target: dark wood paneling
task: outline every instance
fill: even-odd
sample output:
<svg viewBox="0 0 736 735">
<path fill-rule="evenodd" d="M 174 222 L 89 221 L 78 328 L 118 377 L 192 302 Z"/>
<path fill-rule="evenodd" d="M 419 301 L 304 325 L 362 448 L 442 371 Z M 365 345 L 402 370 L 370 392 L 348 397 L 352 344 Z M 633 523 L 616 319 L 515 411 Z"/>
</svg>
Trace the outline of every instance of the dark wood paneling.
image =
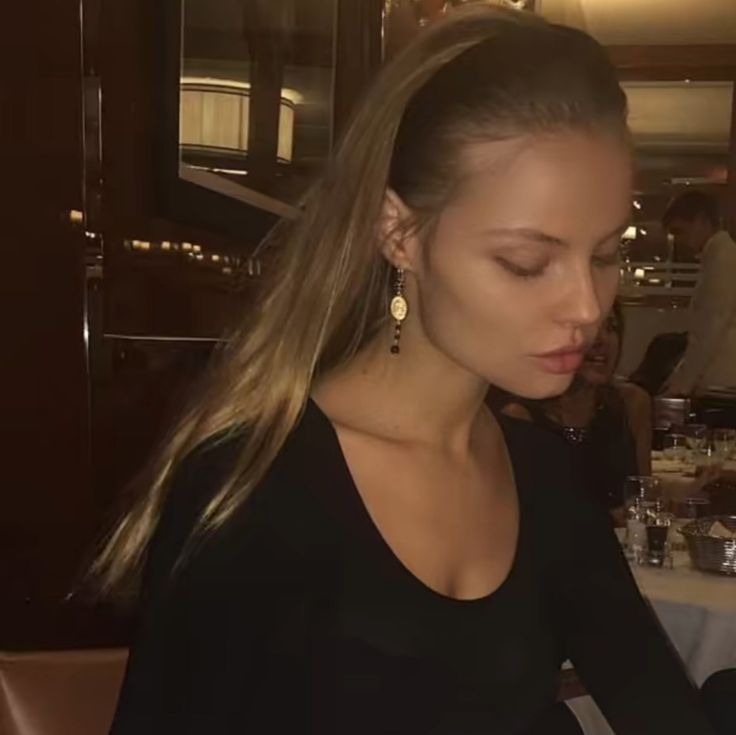
<svg viewBox="0 0 736 735">
<path fill-rule="evenodd" d="M 3 319 L 2 400 L 2 510 L 0 514 L 0 606 L 3 624 L 0 628 L 0 648 L 35 639 L 42 626 L 50 630 L 77 569 L 85 545 L 93 532 L 93 504 L 89 479 L 87 370 L 84 336 L 84 232 L 69 225 L 69 210 L 82 208 L 81 171 L 81 89 L 79 7 L 75 2 L 5 4 L 0 29 L 0 48 L 10 56 L 2 65 L 13 74 L 3 76 L 0 152 L 4 172 L 12 172 L 3 188 L 4 213 L 0 276 Z"/>
<path fill-rule="evenodd" d="M 334 113 L 334 129 L 337 137 L 345 127 L 358 101 L 372 81 L 380 66 L 382 58 L 382 11 L 383 3 L 375 0 L 338 0 Z"/>
<path fill-rule="evenodd" d="M 117 319 L 124 332 L 144 334 L 152 323 L 181 336 L 216 331 L 217 314 L 239 314 L 243 307 L 230 279 L 217 280 L 211 272 L 165 266 L 161 256 L 139 258 L 124 248 L 125 239 L 200 243 L 210 253 L 247 253 L 256 242 L 246 231 L 238 238 L 187 225 L 163 215 L 157 185 L 160 39 L 156 10 L 164 0 L 83 0 L 84 34 L 80 28 L 80 2 L 31 0 L 5 6 L 0 45 L 4 68 L 12 70 L 0 86 L 0 152 L 7 175 L 0 283 L 5 318 L 3 350 L 3 491 L 0 519 L 0 648 L 78 646 L 124 640 L 125 628 L 107 624 L 97 611 L 64 603 L 124 484 L 134 474 L 184 400 L 206 362 L 211 343 L 175 346 L 103 338 L 103 332 L 117 332 L 114 307 L 120 302 L 130 320 Z M 339 0 L 341 37 L 337 49 L 339 68 L 334 117 L 341 126 L 380 62 L 380 1 Z M 85 211 L 87 225 L 69 223 L 69 210 Z M 93 288 L 87 289 L 85 265 L 95 265 Z M 95 119 L 97 84 L 101 90 L 101 120 Z M 85 326 L 88 322 L 91 350 L 86 349 Z"/>
</svg>

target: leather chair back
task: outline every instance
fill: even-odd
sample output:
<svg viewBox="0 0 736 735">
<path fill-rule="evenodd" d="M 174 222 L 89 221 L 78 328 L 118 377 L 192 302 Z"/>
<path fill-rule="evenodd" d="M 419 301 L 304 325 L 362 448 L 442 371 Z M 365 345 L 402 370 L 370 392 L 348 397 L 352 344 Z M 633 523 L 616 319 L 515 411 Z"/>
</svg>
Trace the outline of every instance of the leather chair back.
<svg viewBox="0 0 736 735">
<path fill-rule="evenodd" d="M 127 661 L 127 651 L 123 649 L 107 649 L 52 652 L 0 653 L 0 735 L 107 735 L 111 725 Z"/>
</svg>

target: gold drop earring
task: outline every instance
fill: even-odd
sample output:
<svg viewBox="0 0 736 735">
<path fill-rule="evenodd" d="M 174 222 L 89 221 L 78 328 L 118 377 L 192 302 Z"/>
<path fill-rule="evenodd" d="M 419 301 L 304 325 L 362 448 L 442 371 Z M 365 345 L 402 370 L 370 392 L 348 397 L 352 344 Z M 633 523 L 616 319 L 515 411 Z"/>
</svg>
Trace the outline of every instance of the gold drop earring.
<svg viewBox="0 0 736 735">
<path fill-rule="evenodd" d="M 408 304 L 404 295 L 405 279 L 405 273 L 403 268 L 395 268 L 394 291 L 394 295 L 390 303 L 390 314 L 394 321 L 394 331 L 393 342 L 390 350 L 391 354 L 396 355 L 400 354 L 400 341 L 402 325 L 408 314 Z"/>
</svg>

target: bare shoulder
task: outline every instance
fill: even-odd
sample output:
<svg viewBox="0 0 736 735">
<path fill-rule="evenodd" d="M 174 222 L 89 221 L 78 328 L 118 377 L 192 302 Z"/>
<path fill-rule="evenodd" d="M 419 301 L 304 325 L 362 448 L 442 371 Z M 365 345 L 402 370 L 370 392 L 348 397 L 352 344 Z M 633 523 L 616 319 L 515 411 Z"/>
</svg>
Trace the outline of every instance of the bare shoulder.
<svg viewBox="0 0 736 735">
<path fill-rule="evenodd" d="M 616 382 L 615 387 L 629 411 L 639 413 L 651 411 L 651 397 L 643 388 L 633 383 L 626 381 Z"/>
<path fill-rule="evenodd" d="M 532 415 L 526 407 L 520 403 L 516 402 L 512 402 L 505 405 L 502 410 L 503 414 L 512 418 L 523 420 L 531 422 L 533 419 Z"/>
</svg>

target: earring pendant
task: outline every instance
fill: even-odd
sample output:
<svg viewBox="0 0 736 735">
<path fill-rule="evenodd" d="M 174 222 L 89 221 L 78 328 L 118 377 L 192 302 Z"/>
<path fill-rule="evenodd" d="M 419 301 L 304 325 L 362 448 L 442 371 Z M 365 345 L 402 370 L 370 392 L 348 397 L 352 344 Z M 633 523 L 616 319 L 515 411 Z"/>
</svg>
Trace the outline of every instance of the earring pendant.
<svg viewBox="0 0 736 735">
<path fill-rule="evenodd" d="M 404 295 L 405 279 L 405 274 L 403 269 L 397 268 L 394 286 L 394 295 L 391 300 L 390 305 L 390 314 L 394 322 L 394 334 L 391 349 L 391 354 L 396 355 L 400 354 L 400 341 L 402 325 L 408 314 L 408 303 Z"/>
</svg>

